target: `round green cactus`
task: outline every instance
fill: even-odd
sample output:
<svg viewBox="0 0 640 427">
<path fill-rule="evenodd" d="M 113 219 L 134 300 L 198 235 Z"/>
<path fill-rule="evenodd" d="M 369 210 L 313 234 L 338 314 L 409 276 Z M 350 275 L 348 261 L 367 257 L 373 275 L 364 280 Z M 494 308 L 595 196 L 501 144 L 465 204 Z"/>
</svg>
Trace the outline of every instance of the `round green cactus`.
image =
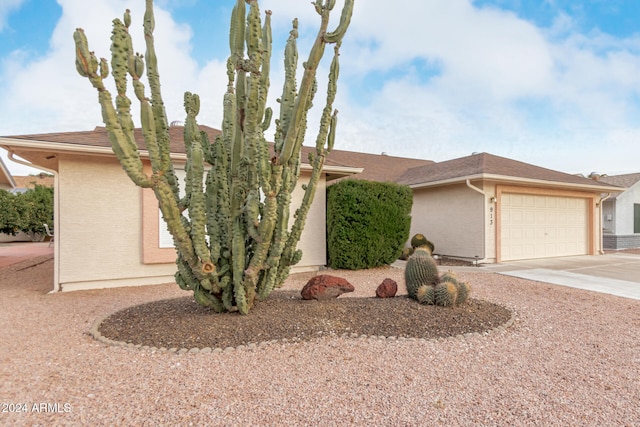
<svg viewBox="0 0 640 427">
<path fill-rule="evenodd" d="M 415 249 L 411 247 L 407 247 L 403 249 L 399 259 L 404 260 L 408 260 L 409 257 L 413 254 L 414 250 Z"/>
<path fill-rule="evenodd" d="M 427 241 L 426 237 L 422 234 L 418 233 L 413 236 L 411 240 L 411 246 L 414 248 L 426 245 Z"/>
<path fill-rule="evenodd" d="M 458 288 L 454 283 L 450 282 L 441 282 L 436 285 L 434 290 L 435 304 L 440 306 L 447 307 L 453 306 L 456 304 L 458 295 Z"/>
<path fill-rule="evenodd" d="M 469 284 L 464 282 L 460 282 L 456 284 L 457 288 L 457 298 L 455 304 L 458 305 L 463 304 L 467 301 L 469 296 L 471 292 L 471 288 Z"/>
<path fill-rule="evenodd" d="M 431 285 L 422 285 L 417 289 L 416 294 L 416 298 L 420 304 L 435 305 L 435 287 Z"/>
<path fill-rule="evenodd" d="M 454 271 L 449 270 L 440 277 L 440 281 L 443 282 L 451 282 L 457 285 L 458 283 L 457 277 Z"/>
<path fill-rule="evenodd" d="M 434 244 L 427 239 L 423 234 L 418 233 L 413 236 L 411 240 L 411 247 L 415 249 L 415 248 L 422 247 L 427 247 L 430 251 L 432 254 L 434 250 L 435 249 Z"/>
<path fill-rule="evenodd" d="M 407 262 L 405 269 L 405 280 L 408 293 L 411 298 L 417 299 L 417 292 L 420 287 L 424 285 L 433 285 L 439 282 L 439 277 L 436 263 L 431 256 L 427 248 L 417 248 Z"/>
<path fill-rule="evenodd" d="M 452 283 L 456 286 L 457 290 L 457 297 L 455 301 L 455 305 L 459 305 L 464 303 L 467 301 L 471 291 L 471 288 L 469 284 L 463 282 L 459 282 L 456 275 L 453 271 L 449 271 L 440 276 L 440 282 L 448 282 Z"/>
</svg>

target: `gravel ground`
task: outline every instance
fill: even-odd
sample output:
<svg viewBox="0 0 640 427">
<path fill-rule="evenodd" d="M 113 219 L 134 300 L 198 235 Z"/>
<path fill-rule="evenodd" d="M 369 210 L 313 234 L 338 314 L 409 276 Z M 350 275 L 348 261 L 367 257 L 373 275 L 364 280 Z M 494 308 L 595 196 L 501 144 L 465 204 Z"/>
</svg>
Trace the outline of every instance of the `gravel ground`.
<svg viewBox="0 0 640 427">
<path fill-rule="evenodd" d="M 186 295 L 175 284 L 130 288 L 48 294 L 53 263 L 45 257 L 13 265 L 0 271 L 0 425 L 233 425 L 306 426 L 380 425 L 399 426 L 430 425 L 465 426 L 640 426 L 640 301 L 481 272 L 463 271 L 458 277 L 473 284 L 473 298 L 505 306 L 515 314 L 512 326 L 485 334 L 436 340 L 327 337 L 305 342 L 274 343 L 213 353 L 179 354 L 146 349 L 109 346 L 95 340 L 89 332 L 96 319 L 136 304 Z M 370 296 L 384 277 L 392 277 L 402 284 L 402 270 L 338 272 L 356 286 L 355 296 Z M 300 280 L 293 278 L 286 283 L 287 289 L 300 289 Z"/>
</svg>

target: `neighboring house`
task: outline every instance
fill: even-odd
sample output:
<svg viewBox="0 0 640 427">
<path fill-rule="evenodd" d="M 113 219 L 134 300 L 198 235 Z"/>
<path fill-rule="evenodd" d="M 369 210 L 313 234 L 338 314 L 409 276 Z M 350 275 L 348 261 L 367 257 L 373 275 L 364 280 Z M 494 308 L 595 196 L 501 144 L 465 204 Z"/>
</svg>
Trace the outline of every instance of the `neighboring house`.
<svg viewBox="0 0 640 427">
<path fill-rule="evenodd" d="M 111 150 L 106 129 L 98 126 L 94 131 L 13 136 L 0 138 L 0 146 L 36 166 L 55 174 L 54 210 L 56 237 L 55 241 L 54 290 L 70 290 L 173 282 L 176 255 L 159 214 L 157 203 L 151 190 L 136 187 L 125 174 Z M 316 270 L 326 264 L 326 235 L 325 231 L 326 185 L 328 181 L 364 172 L 359 163 L 377 171 L 380 177 L 396 178 L 408 168 L 431 163 L 428 161 L 334 150 L 328 158 L 298 247 L 303 251 L 303 258 L 292 271 Z M 172 156 L 178 175 L 186 160 L 182 141 L 183 127 L 171 127 L 170 131 Z M 299 187 L 309 181 L 311 168 L 308 164 L 302 164 Z M 142 157 L 148 166 L 148 153 L 144 150 L 141 132 L 136 129 L 136 138 L 142 150 Z M 303 191 L 299 188 L 293 194 L 292 210 L 300 204 Z M 202 126 L 212 142 L 218 134 L 218 130 Z M 310 148 L 303 147 L 302 160 L 307 160 Z"/>
<path fill-rule="evenodd" d="M 485 153 L 478 153 L 470 156 L 409 169 L 397 182 L 411 186 L 414 193 L 411 233 L 424 233 L 435 245 L 435 253 L 457 257 L 464 257 L 487 263 L 511 260 L 578 255 L 593 255 L 602 252 L 601 213 L 603 194 L 621 192 L 623 188 Z"/>
<path fill-rule="evenodd" d="M 640 248 L 640 173 L 612 176 L 601 176 L 598 178 L 600 182 L 627 188 L 624 192 L 612 195 L 603 202 L 603 231 L 604 249 L 613 250 Z"/>
<path fill-rule="evenodd" d="M 54 174 L 41 173 L 36 175 L 20 176 L 13 176 L 16 184 L 16 192 L 25 192 L 36 187 L 36 185 L 40 185 L 45 187 L 52 188 L 54 187 Z"/>
<path fill-rule="evenodd" d="M 484 262 L 540 257 L 598 253 L 601 249 L 600 194 L 624 190 L 607 184 L 483 153 L 442 163 L 425 160 L 333 150 L 329 155 L 298 247 L 303 251 L 303 259 L 292 271 L 314 271 L 326 264 L 326 184 L 339 179 L 352 178 L 403 183 L 412 186 L 414 193 L 411 233 L 422 232 L 435 243 L 437 253 L 451 256 L 476 258 Z M 70 290 L 173 282 L 175 252 L 159 214 L 157 203 L 151 190 L 136 187 L 125 174 L 112 153 L 105 128 L 98 127 L 92 131 L 0 137 L 0 146 L 54 175 L 56 190 L 54 204 L 56 237 L 55 242 L 54 290 Z M 179 174 L 186 160 L 182 138 L 183 128 L 174 126 L 170 129 L 172 158 Z M 136 129 L 136 139 L 140 145 L 143 161 L 148 165 L 148 155 L 143 146 L 141 132 Z M 308 181 L 311 167 L 303 163 L 299 187 Z M 303 192 L 299 188 L 293 195 L 293 210 L 299 203 Z M 212 142 L 219 131 L 202 125 Z M 303 147 L 302 162 L 308 158 L 309 147 Z"/>
</svg>

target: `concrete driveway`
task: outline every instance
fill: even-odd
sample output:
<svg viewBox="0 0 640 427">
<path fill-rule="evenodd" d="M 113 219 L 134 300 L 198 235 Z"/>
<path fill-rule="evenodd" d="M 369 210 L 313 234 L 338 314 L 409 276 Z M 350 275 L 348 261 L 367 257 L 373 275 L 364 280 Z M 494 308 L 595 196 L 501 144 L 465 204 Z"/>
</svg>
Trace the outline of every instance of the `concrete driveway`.
<svg viewBox="0 0 640 427">
<path fill-rule="evenodd" d="M 640 300 L 640 254 L 616 253 L 596 256 L 577 256 L 516 261 L 490 265 L 486 265 L 480 268 L 502 274 L 532 280 L 600 292 Z"/>
</svg>

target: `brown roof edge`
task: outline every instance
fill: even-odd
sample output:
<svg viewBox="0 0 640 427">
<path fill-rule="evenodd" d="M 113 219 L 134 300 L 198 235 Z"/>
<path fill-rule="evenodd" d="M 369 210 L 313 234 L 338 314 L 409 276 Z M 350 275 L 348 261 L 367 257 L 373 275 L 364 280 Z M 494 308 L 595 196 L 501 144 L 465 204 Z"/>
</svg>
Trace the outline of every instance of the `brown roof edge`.
<svg viewBox="0 0 640 427">
<path fill-rule="evenodd" d="M 624 189 L 582 177 L 533 165 L 515 160 L 493 155 L 488 153 L 479 153 L 468 156 L 410 169 L 400 178 L 400 182 L 407 184 L 415 188 L 439 185 L 444 185 L 448 183 L 463 182 L 467 179 L 490 179 L 541 184 L 546 183 L 550 185 L 568 185 L 576 187 L 595 189 L 600 188 L 604 191 L 624 191 Z"/>
<path fill-rule="evenodd" d="M 392 156 L 380 154 L 361 153 L 337 149 L 331 152 L 327 157 L 325 164 L 326 168 L 343 175 L 333 177 L 338 179 L 357 174 L 357 178 L 379 181 L 395 181 L 409 168 L 434 163 L 429 160 L 425 160 Z M 0 137 L 2 145 L 9 145 L 9 140 L 29 142 L 43 150 L 45 146 L 51 144 L 53 150 L 76 151 L 97 154 L 111 154 L 111 147 L 106 128 L 98 125 L 93 131 L 66 132 Z M 172 126 L 170 130 L 171 140 L 171 152 L 179 157 L 184 155 L 184 147 L 182 140 L 183 126 Z M 200 124 L 200 129 L 206 132 L 211 142 L 220 134 L 220 130 L 205 126 Z M 134 132 L 139 148 L 144 151 L 145 147 L 141 130 L 137 128 Z M 303 146 L 302 157 L 303 162 L 307 161 L 308 152 L 313 150 L 313 147 Z"/>
</svg>

